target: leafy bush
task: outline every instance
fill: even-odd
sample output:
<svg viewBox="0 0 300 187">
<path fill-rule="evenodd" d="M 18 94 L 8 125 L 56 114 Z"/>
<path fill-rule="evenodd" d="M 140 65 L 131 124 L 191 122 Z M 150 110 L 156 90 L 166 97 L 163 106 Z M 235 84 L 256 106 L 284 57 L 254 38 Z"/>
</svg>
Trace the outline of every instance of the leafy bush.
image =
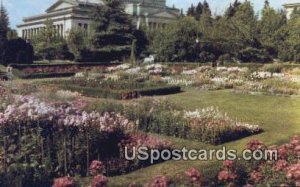
<svg viewBox="0 0 300 187">
<path fill-rule="evenodd" d="M 107 98 L 118 99 L 122 99 L 124 100 L 137 98 L 140 96 L 164 95 L 177 93 L 181 91 L 181 88 L 178 86 L 171 86 L 163 84 L 143 83 L 127 81 L 118 81 L 120 82 L 110 81 L 89 80 L 83 79 L 73 79 L 69 80 L 51 81 L 48 83 L 57 85 L 61 88 L 79 92 L 86 96 L 95 97 Z"/>
<path fill-rule="evenodd" d="M 200 53 L 199 56 L 199 61 L 203 63 L 211 62 L 216 60 L 216 56 L 212 53 L 204 51 Z"/>
<path fill-rule="evenodd" d="M 66 77 L 70 77 L 76 75 L 73 73 L 38 73 L 34 74 L 24 74 L 19 76 L 19 78 L 26 79 L 34 79 L 49 78 L 53 78 Z"/>
<path fill-rule="evenodd" d="M 14 63 L 17 64 L 32 64 L 33 62 L 33 48 L 30 43 L 29 43 L 24 40 L 19 38 L 20 39 L 14 39 L 7 41 L 2 50 L 2 54 L 1 61 L 0 63 L 6 65 Z"/>
<path fill-rule="evenodd" d="M 105 89 L 101 88 L 87 87 L 72 85 L 61 85 L 60 87 L 63 89 L 71 90 L 72 91 L 76 91 L 83 94 L 83 95 L 91 97 L 106 98 L 125 100 L 137 98 L 140 96 L 144 96 L 163 95 L 172 94 L 180 92 L 181 88 L 178 86 L 161 86 L 145 88 L 132 90 L 119 90 Z"/>
<path fill-rule="evenodd" d="M 242 62 L 256 62 L 265 63 L 271 61 L 271 57 L 270 56 L 264 49 L 260 49 L 249 47 L 246 48 L 241 50 L 240 50 L 237 56 Z"/>
<path fill-rule="evenodd" d="M 266 72 L 275 73 L 281 73 L 283 69 L 283 65 L 278 63 L 274 63 L 276 64 L 267 64 L 263 66 L 262 70 Z"/>
</svg>

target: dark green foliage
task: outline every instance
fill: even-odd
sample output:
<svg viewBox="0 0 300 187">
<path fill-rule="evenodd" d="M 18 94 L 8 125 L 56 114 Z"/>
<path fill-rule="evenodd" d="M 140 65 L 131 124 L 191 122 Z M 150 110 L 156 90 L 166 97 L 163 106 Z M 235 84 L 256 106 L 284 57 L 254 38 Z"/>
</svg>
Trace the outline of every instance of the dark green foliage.
<svg viewBox="0 0 300 187">
<path fill-rule="evenodd" d="M 7 40 L 8 30 L 9 32 L 9 20 L 6 8 L 4 7 L 2 3 L 1 2 L 0 13 L 0 49 L 4 46 Z"/>
<path fill-rule="evenodd" d="M 59 35 L 57 30 L 53 29 L 53 21 L 49 19 L 45 21 L 45 29 L 42 29 L 31 41 L 34 48 L 35 55 L 37 59 L 47 60 L 50 62 L 55 59 L 66 59 L 70 60 L 71 56 L 67 47 L 66 41 L 61 37 Z"/>
<path fill-rule="evenodd" d="M 238 58 L 244 62 L 257 62 L 266 63 L 271 61 L 271 57 L 269 55 L 264 49 L 260 49 L 248 47 L 249 48 L 242 49 L 238 54 Z"/>
<path fill-rule="evenodd" d="M 80 28 L 76 29 L 71 29 L 68 36 L 67 41 L 68 49 L 69 47 L 70 51 L 74 56 L 74 60 L 77 61 L 81 59 L 82 57 L 82 53 L 87 46 L 86 47 L 86 43 L 85 39 L 87 36 L 87 31 L 84 30 Z"/>
<path fill-rule="evenodd" d="M 228 9 L 227 9 L 225 13 L 225 17 L 230 18 L 234 16 L 237 10 L 237 8 L 242 4 L 238 1 L 240 0 L 235 0 L 235 1 L 232 5 L 231 3 Z"/>
<path fill-rule="evenodd" d="M 26 79 L 34 79 L 49 78 L 56 78 L 67 77 L 71 77 L 75 75 L 75 73 L 36 73 L 32 74 L 23 74 L 18 76 L 19 78 Z"/>
<path fill-rule="evenodd" d="M 93 13 L 92 17 L 94 18 L 92 26 L 92 30 L 90 34 L 89 44 L 89 48 L 90 52 L 95 60 L 99 60 L 103 61 L 102 57 L 107 57 L 104 59 L 111 60 L 115 60 L 114 58 L 121 60 L 130 56 L 132 42 L 135 38 L 135 29 L 128 15 L 123 11 L 121 7 L 120 2 L 116 1 L 109 1 L 106 6 L 101 6 L 97 7 Z M 86 60 L 87 55 L 82 58 Z"/>
<path fill-rule="evenodd" d="M 178 86 L 170 86 L 162 84 L 154 84 L 140 83 L 124 81 L 119 82 L 107 81 L 102 82 L 96 81 L 91 81 L 81 80 L 75 79 L 77 80 L 56 81 L 52 81 L 48 83 L 57 85 L 63 89 L 66 89 L 79 92 L 86 96 L 93 97 L 103 98 L 122 99 L 124 100 L 137 98 L 140 96 L 144 96 L 165 95 L 179 93 L 182 89 Z"/>
<path fill-rule="evenodd" d="M 282 64 L 268 64 L 263 66 L 263 71 L 269 72 L 272 73 L 280 73 L 282 72 L 284 67 L 283 66 Z"/>
<path fill-rule="evenodd" d="M 3 167 L 4 173 L 0 172 L 0 186 L 20 186 L 29 187 L 50 186 L 52 182 L 51 179 L 64 175 L 78 175 L 85 176 L 89 172 L 87 167 L 91 161 L 100 159 L 106 161 L 123 157 L 120 153 L 119 143 L 127 137 L 120 129 L 110 133 L 100 132 L 100 129 L 90 128 L 80 129 L 77 127 L 68 127 L 63 130 L 57 128 L 56 124 L 52 124 L 49 120 L 39 121 L 32 120 L 24 123 L 16 124 L 9 124 L 5 127 L 1 127 L 0 132 L 1 137 L 0 146 L 4 153 L 5 161 Z M 110 168 L 106 167 L 107 174 L 110 174 Z"/>
<path fill-rule="evenodd" d="M 13 39 L 6 42 L 3 49 L 2 56 L 1 60 L 3 65 L 12 64 L 29 64 L 33 63 L 33 49 L 32 45 L 24 40 L 19 38 L 20 39 Z"/>
</svg>

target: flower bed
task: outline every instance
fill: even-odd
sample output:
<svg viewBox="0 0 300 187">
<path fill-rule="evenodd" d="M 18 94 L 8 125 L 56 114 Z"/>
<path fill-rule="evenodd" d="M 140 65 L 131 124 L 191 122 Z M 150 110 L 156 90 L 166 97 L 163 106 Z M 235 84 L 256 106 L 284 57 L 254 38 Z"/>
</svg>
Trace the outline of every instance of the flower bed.
<svg viewBox="0 0 300 187">
<path fill-rule="evenodd" d="M 45 102 L 32 96 L 14 96 L 14 102 L 5 109 L 5 111 L 0 113 L 0 133 L 1 137 L 0 144 L 0 157 L 2 161 L 0 165 L 0 185 L 13 186 L 17 179 L 18 184 L 28 182 L 33 185 L 47 183 L 49 179 L 55 176 L 78 174 L 84 176 L 88 173 L 89 168 L 87 167 L 92 160 L 100 159 L 104 161 L 106 173 L 110 175 L 122 174 L 138 168 L 147 166 L 151 162 L 126 162 L 122 153 L 125 145 L 141 145 L 163 149 L 163 148 L 170 149 L 170 143 L 147 135 L 133 133 L 136 129 L 135 124 L 119 114 L 113 113 L 107 113 L 101 114 L 94 112 L 87 113 L 81 109 L 76 107 L 76 103 Z M 20 175 L 15 179 L 11 179 L 9 175 L 17 171 Z M 119 163 L 112 168 L 110 166 L 114 163 Z"/>
<path fill-rule="evenodd" d="M 235 87 L 235 91 L 240 92 L 249 93 L 253 92 L 256 93 L 261 93 L 273 95 L 299 95 L 300 93 L 300 84 L 297 82 L 295 82 L 288 80 L 276 78 L 272 78 L 274 79 L 269 79 L 261 81 L 249 82 L 239 87 Z"/>
<path fill-rule="evenodd" d="M 258 140 L 250 140 L 245 148 L 255 151 L 256 150 L 278 150 L 278 160 L 268 161 L 264 161 L 250 160 L 246 162 L 242 160 L 238 161 L 225 160 L 219 170 L 213 173 L 209 173 L 207 177 L 200 172 L 205 170 L 205 168 L 198 169 L 194 167 L 187 170 L 183 173 L 178 173 L 175 177 L 170 177 L 162 175 L 157 176 L 147 182 L 144 186 L 148 187 L 157 186 L 171 187 L 172 186 L 242 186 L 246 187 L 263 186 L 279 186 L 286 187 L 295 186 L 300 186 L 300 166 L 299 162 L 300 148 L 300 136 L 293 136 L 289 143 L 279 146 L 272 146 L 268 147 Z"/>
<path fill-rule="evenodd" d="M 89 71 L 93 70 L 94 71 L 102 71 L 106 70 L 110 67 L 117 65 L 118 64 L 108 64 L 110 63 L 105 64 L 101 63 L 103 64 L 52 64 L 30 65 L 12 65 L 12 67 L 16 69 L 14 74 L 15 74 L 21 78 L 28 79 L 44 78 L 59 77 L 69 77 L 75 75 L 75 73 Z M 20 70 L 17 73 L 16 70 Z"/>
<path fill-rule="evenodd" d="M 166 100 L 146 99 L 133 104 L 119 108 L 123 115 L 132 120 L 136 120 L 140 131 L 162 134 L 169 136 L 200 141 L 205 143 L 216 144 L 220 144 L 256 134 L 261 133 L 262 129 L 258 126 L 245 123 L 239 122 L 230 118 L 224 113 L 223 113 L 216 107 L 210 107 L 194 111 L 184 111 L 179 107 L 175 106 Z"/>
</svg>

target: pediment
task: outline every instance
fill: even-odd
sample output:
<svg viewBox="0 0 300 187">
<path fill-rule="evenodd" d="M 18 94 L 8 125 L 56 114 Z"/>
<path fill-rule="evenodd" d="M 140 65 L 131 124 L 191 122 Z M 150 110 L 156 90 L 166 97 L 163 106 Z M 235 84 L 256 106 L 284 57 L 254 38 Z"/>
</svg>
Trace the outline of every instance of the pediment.
<svg viewBox="0 0 300 187">
<path fill-rule="evenodd" d="M 77 4 L 71 1 L 66 1 L 60 0 L 58 1 L 46 10 L 47 13 L 60 10 L 71 8 L 77 5 Z"/>
</svg>

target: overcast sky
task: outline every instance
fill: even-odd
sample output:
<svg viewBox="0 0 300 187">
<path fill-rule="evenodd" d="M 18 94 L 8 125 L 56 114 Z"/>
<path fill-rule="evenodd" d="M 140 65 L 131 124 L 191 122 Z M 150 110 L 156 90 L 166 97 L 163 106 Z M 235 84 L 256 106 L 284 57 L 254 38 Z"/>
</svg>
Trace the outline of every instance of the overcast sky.
<svg viewBox="0 0 300 187">
<path fill-rule="evenodd" d="M 34 15 L 42 13 L 51 5 L 57 1 L 55 0 L 3 0 L 3 3 L 8 10 L 9 15 L 10 19 L 10 26 L 14 28 L 18 24 L 22 23 L 22 18 L 25 17 Z M 230 2 L 235 0 L 206 0 L 210 5 L 213 12 L 219 14 L 223 12 L 228 6 Z M 171 6 L 174 4 L 177 8 L 183 8 L 185 11 L 192 3 L 196 4 L 200 1 L 198 0 L 167 0 L 168 5 Z M 273 6 L 277 9 L 282 8 L 282 4 L 300 2 L 300 0 L 269 0 L 272 6 Z M 255 7 L 256 11 L 259 11 L 262 7 L 265 0 L 251 0 Z"/>
</svg>

